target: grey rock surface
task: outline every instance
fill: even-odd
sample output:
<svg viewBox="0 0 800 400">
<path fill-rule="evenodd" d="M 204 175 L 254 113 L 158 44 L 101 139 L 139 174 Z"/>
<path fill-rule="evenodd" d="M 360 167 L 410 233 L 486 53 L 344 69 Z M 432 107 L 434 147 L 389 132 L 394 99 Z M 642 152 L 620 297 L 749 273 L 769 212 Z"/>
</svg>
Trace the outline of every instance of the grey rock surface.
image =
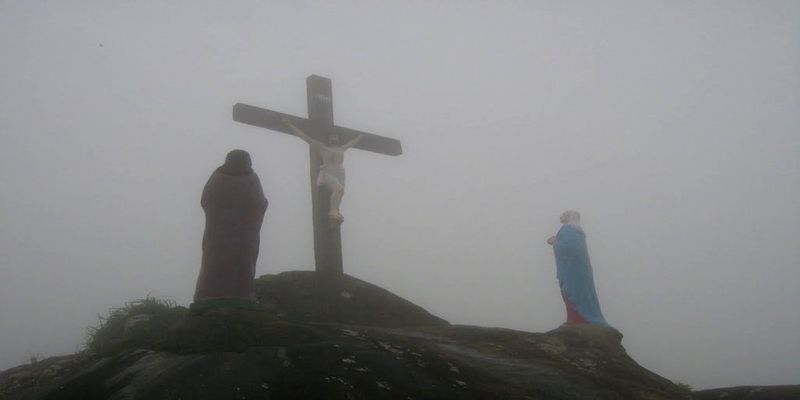
<svg viewBox="0 0 800 400">
<path fill-rule="evenodd" d="M 614 329 L 592 326 L 563 327 L 543 334 L 496 328 L 452 325 L 405 300 L 371 284 L 347 276 L 336 282 L 322 282 L 312 273 L 289 273 L 259 278 L 257 285 L 259 299 L 267 306 L 265 310 L 215 309 L 199 314 L 186 313 L 155 342 L 125 346 L 124 342 L 105 353 L 84 353 L 50 359 L 0 372 L 0 399 L 154 399 L 550 399 L 690 399 L 691 393 L 636 364 L 621 345 L 622 335 Z"/>
</svg>

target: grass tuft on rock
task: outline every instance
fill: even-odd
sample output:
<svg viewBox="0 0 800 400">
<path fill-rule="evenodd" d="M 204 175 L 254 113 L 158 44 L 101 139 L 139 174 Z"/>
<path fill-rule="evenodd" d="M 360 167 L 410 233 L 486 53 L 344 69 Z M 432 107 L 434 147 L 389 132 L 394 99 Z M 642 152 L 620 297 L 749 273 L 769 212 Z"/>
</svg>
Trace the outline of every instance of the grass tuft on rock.
<svg viewBox="0 0 800 400">
<path fill-rule="evenodd" d="M 127 350 L 142 349 L 165 351 L 176 353 L 242 352 L 251 347 L 281 345 L 319 341 L 326 335 L 317 328 L 278 319 L 264 310 L 250 310 L 222 307 L 209 309 L 200 313 L 192 312 L 170 300 L 156 298 L 149 296 L 144 299 L 128 302 L 123 307 L 110 309 L 108 316 L 99 316 L 100 325 L 87 329 L 86 350 L 104 356 L 115 355 Z"/>
<path fill-rule="evenodd" d="M 154 348 L 163 336 L 165 331 L 174 324 L 184 319 L 188 311 L 185 307 L 179 306 L 171 299 L 159 299 L 148 295 L 146 298 L 128 302 L 122 307 L 110 309 L 107 317 L 99 315 L 99 326 L 87 328 L 86 349 L 97 354 L 112 354 L 125 349 L 138 347 L 145 348 Z"/>
</svg>

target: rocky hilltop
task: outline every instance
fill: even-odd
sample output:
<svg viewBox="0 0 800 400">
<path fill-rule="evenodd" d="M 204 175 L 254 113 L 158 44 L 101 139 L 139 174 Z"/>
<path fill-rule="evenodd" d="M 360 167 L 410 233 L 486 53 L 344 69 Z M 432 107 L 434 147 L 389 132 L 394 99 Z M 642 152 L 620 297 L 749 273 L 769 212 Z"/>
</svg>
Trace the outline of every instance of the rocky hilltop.
<svg viewBox="0 0 800 400">
<path fill-rule="evenodd" d="M 257 279 L 257 293 L 262 309 L 219 308 L 192 312 L 179 306 L 157 315 L 140 310 L 118 313 L 108 320 L 125 322 L 99 328 L 88 350 L 74 355 L 47 359 L 0 373 L 0 398 L 12 400 L 33 399 L 146 399 L 150 400 L 207 399 L 649 399 L 690 399 L 692 393 L 639 366 L 621 346 L 622 335 L 616 330 L 593 326 L 564 327 L 542 334 L 505 329 L 454 325 L 381 288 L 349 276 L 323 279 L 312 272 L 288 272 Z"/>
</svg>

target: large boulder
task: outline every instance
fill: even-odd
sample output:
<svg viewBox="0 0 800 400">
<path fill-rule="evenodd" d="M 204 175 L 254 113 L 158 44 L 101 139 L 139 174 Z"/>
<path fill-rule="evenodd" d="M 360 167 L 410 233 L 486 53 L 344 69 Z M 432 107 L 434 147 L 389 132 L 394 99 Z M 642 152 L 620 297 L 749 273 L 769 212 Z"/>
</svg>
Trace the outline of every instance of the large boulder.
<svg viewBox="0 0 800 400">
<path fill-rule="evenodd" d="M 380 287 L 347 275 L 336 277 L 321 276 L 312 271 L 291 271 L 273 275 L 264 275 L 257 279 L 255 283 L 257 300 L 281 318 L 296 321 L 319 322 L 388 327 L 448 325 L 447 321 L 431 314 L 424 309 Z"/>
<path fill-rule="evenodd" d="M 0 398 L 13 400 L 30 399 L 171 399 L 573 399 L 690 399 L 689 392 L 636 364 L 621 345 L 622 334 L 613 329 L 594 326 L 563 327 L 547 333 L 535 333 L 496 328 L 452 325 L 403 299 L 373 285 L 346 276 L 335 282 L 318 280 L 313 273 L 299 272 L 262 277 L 257 285 L 258 297 L 264 302 L 264 310 L 221 308 L 198 313 L 186 311 L 156 338 L 148 342 L 123 340 L 101 352 L 85 352 L 72 356 L 46 360 L 0 373 Z M 143 330 L 148 321 L 143 318 L 136 324 Z"/>
</svg>

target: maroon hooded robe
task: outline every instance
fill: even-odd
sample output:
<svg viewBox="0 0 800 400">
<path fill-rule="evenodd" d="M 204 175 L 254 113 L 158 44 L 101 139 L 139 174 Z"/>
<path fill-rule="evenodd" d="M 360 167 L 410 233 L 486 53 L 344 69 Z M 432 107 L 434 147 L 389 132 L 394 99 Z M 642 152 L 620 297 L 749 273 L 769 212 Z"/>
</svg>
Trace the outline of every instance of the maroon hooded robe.
<svg viewBox="0 0 800 400">
<path fill-rule="evenodd" d="M 227 169 L 225 164 L 212 174 L 203 191 L 201 202 L 206 218 L 206 224 L 202 244 L 203 252 L 201 269 L 196 286 L 194 301 L 225 298 L 231 298 L 255 300 L 254 287 L 255 268 L 259 250 L 260 230 L 268 202 L 264 195 L 258 176 L 249 167 L 243 171 Z"/>
</svg>

